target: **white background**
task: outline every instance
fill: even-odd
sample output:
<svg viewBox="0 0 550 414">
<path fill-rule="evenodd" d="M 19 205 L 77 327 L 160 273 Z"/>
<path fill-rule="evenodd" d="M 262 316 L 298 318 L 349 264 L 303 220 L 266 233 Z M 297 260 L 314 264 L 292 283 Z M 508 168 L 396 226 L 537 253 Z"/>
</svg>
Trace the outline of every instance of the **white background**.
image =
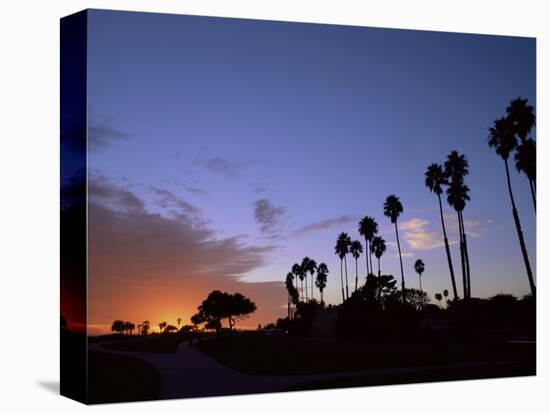
<svg viewBox="0 0 550 414">
<path fill-rule="evenodd" d="M 549 14 L 544 8 L 545 1 L 508 0 L 494 1 L 423 1 L 419 0 L 360 2 L 342 1 L 287 1 L 131 0 L 89 1 L 71 0 L 2 2 L 0 15 L 0 279 L 0 397 L 1 410 L 5 413 L 42 411 L 53 412 L 79 412 L 86 409 L 98 412 L 219 412 L 230 413 L 239 410 L 246 412 L 291 413 L 303 410 L 318 413 L 352 412 L 409 413 L 431 412 L 454 413 L 474 412 L 533 413 L 550 412 L 549 387 L 547 305 L 548 289 L 544 281 L 548 260 L 543 248 L 548 227 L 547 166 L 542 161 L 548 157 L 548 145 L 544 139 L 544 104 L 549 99 L 548 83 L 542 77 L 544 68 L 548 68 Z M 514 35 L 537 36 L 538 65 L 537 124 L 539 159 L 538 287 L 539 302 L 538 376 L 534 378 L 506 379 L 381 387 L 342 390 L 107 405 L 89 408 L 56 395 L 58 378 L 59 270 L 58 192 L 59 180 L 59 18 L 88 7 L 281 20 Z"/>
</svg>

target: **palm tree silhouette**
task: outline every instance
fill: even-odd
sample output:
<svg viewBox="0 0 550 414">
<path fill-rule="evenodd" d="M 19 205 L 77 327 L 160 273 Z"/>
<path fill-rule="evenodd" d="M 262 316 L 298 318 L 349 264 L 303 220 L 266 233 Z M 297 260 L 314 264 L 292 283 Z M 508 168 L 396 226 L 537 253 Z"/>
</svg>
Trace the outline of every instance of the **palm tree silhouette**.
<svg viewBox="0 0 550 414">
<path fill-rule="evenodd" d="M 511 120 L 507 118 L 502 118 L 493 122 L 494 126 L 489 129 L 489 136 L 488 143 L 490 147 L 495 149 L 495 152 L 504 160 L 509 195 L 512 206 L 513 216 L 527 273 L 528 278 L 532 295 L 535 297 L 536 289 L 530 265 L 520 220 L 516 207 L 511 184 L 508 162 L 509 155 L 516 146 L 516 139 L 514 133 L 513 125 Z"/>
<path fill-rule="evenodd" d="M 315 273 L 317 268 L 317 264 L 315 260 L 305 257 L 302 262 L 302 266 L 301 266 L 306 276 L 306 282 L 307 280 L 307 273 L 309 272 L 311 276 L 311 299 L 313 299 L 314 293 L 313 294 L 314 280 L 313 276 Z M 306 285 L 306 292 L 307 290 L 307 283 Z"/>
<path fill-rule="evenodd" d="M 529 138 L 524 140 L 523 142 L 518 145 L 514 158 L 517 171 L 526 175 L 528 179 L 534 207 L 536 213 L 536 145 L 535 141 Z"/>
<path fill-rule="evenodd" d="M 425 185 L 430 191 L 437 195 L 438 199 L 439 208 L 445 247 L 454 296 L 454 299 L 457 300 L 458 296 L 451 254 L 445 226 L 441 196 L 443 192 L 442 186 L 450 184 L 445 174 L 441 165 L 434 163 L 427 167 L 425 175 Z"/>
<path fill-rule="evenodd" d="M 178 330 L 179 330 L 180 325 L 182 321 L 182 320 L 181 318 L 177 318 L 177 322 Z"/>
<path fill-rule="evenodd" d="M 291 272 L 300 280 L 301 285 L 300 292 L 300 298 L 302 301 L 303 297 L 303 286 L 304 272 L 300 264 L 296 263 L 292 266 Z"/>
<path fill-rule="evenodd" d="M 527 138 L 532 129 L 535 125 L 535 116 L 533 107 L 527 104 L 527 99 L 522 99 L 518 97 L 510 103 L 506 110 L 515 133 L 519 138 L 521 142 L 517 149 L 516 157 L 516 168 L 521 172 L 525 173 L 528 179 L 534 207 L 536 212 L 536 146 L 533 140 Z M 518 167 L 518 160 L 520 165 Z"/>
<path fill-rule="evenodd" d="M 315 283 L 316 287 L 319 289 L 320 293 L 320 303 L 322 304 L 324 303 L 323 292 L 327 284 L 327 280 L 329 271 L 328 266 L 324 263 L 320 263 L 317 268 L 317 275 Z"/>
<path fill-rule="evenodd" d="M 443 297 L 444 296 L 446 300 L 445 303 L 447 309 L 447 298 L 449 294 L 449 291 L 446 289 L 444 289 L 443 293 Z"/>
<path fill-rule="evenodd" d="M 381 285 L 380 281 L 381 273 L 380 260 L 382 256 L 386 250 L 386 246 L 385 241 L 382 237 L 377 236 L 372 239 L 370 249 L 377 259 L 378 267 L 378 276 L 377 280 L 378 284 L 378 300 L 380 303 L 381 293 Z"/>
<path fill-rule="evenodd" d="M 467 203 L 470 199 L 468 194 L 470 190 L 464 183 L 464 177 L 469 174 L 468 166 L 468 162 L 464 155 L 460 155 L 457 151 L 452 151 L 447 157 L 445 164 L 445 173 L 451 180 L 447 190 L 447 201 L 453 207 L 457 213 L 459 228 L 460 247 L 462 271 L 464 294 L 464 298 L 470 298 L 470 274 L 469 257 L 467 249 L 467 243 L 463 217 L 462 213 Z"/>
<path fill-rule="evenodd" d="M 346 256 L 349 252 L 349 248 L 351 243 L 351 240 L 348 234 L 343 232 L 338 236 L 335 248 L 335 252 L 339 257 L 341 261 L 341 274 L 342 292 L 343 302 L 349 295 L 348 283 L 347 272 L 347 265 Z M 342 263 L 345 267 L 346 283 L 346 294 L 344 297 L 344 292 L 342 272 Z"/>
<path fill-rule="evenodd" d="M 167 324 L 167 321 L 166 323 L 165 321 L 158 324 L 160 333 L 162 333 L 165 328 L 166 328 Z"/>
<path fill-rule="evenodd" d="M 419 281 L 420 291 L 422 294 L 422 289 L 421 276 L 425 269 L 425 265 L 423 261 L 421 259 L 417 259 L 415 263 L 414 264 L 414 268 L 415 272 L 419 275 Z"/>
<path fill-rule="evenodd" d="M 370 244 L 373 238 L 378 232 L 378 225 L 373 217 L 365 216 L 360 221 L 358 226 L 358 230 L 359 234 L 365 238 L 365 251 L 369 253 L 365 255 L 366 262 L 367 268 L 367 275 L 373 273 L 372 264 L 372 260 Z"/>
<path fill-rule="evenodd" d="M 350 248 L 350 252 L 355 260 L 356 266 L 355 288 L 355 292 L 357 290 L 358 284 L 358 257 L 359 259 L 361 253 L 363 253 L 363 248 L 360 242 L 361 241 L 356 240 L 351 243 Z"/>
<path fill-rule="evenodd" d="M 308 271 L 310 267 L 310 263 L 311 259 L 307 256 L 302 259 L 301 265 L 301 269 L 303 273 L 303 276 L 305 280 L 305 299 L 307 303 L 308 297 L 307 276 Z"/>
<path fill-rule="evenodd" d="M 402 282 L 402 297 L 403 303 L 406 303 L 406 298 L 405 283 L 403 267 L 401 250 L 400 245 L 398 228 L 397 221 L 398 217 L 403 213 L 403 207 L 398 197 L 394 195 L 389 195 L 386 199 L 384 205 L 384 215 L 390 218 L 391 222 L 395 225 L 395 230 L 399 256 Z"/>
</svg>

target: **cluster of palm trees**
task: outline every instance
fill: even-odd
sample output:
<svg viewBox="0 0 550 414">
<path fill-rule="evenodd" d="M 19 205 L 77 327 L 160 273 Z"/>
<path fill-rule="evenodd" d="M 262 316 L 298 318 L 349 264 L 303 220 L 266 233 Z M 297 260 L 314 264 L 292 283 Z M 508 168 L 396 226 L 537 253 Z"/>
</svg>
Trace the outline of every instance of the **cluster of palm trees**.
<svg viewBox="0 0 550 414">
<path fill-rule="evenodd" d="M 380 259 L 386 250 L 386 242 L 382 237 L 378 236 L 378 224 L 374 218 L 370 216 L 365 216 L 358 222 L 358 233 L 365 239 L 365 252 L 363 246 L 359 240 L 351 240 L 351 237 L 345 232 L 340 233 L 337 238 L 335 248 L 335 254 L 340 258 L 341 268 L 340 266 L 342 301 L 349 299 L 349 287 L 347 263 L 347 255 L 351 254 L 355 261 L 355 292 L 358 288 L 358 260 L 363 251 L 365 254 L 365 259 L 367 276 L 374 275 L 372 260 L 373 255 L 376 257 L 378 266 L 378 279 L 381 275 Z M 405 287 L 397 224 L 397 219 L 404 210 L 398 198 L 394 195 L 388 196 L 384 205 L 384 213 L 395 224 L 398 248 L 401 266 L 402 288 Z M 344 282 L 344 274 L 345 276 L 345 285 Z M 404 294 L 402 299 L 405 300 Z"/>
<path fill-rule="evenodd" d="M 121 320 L 115 320 L 111 327 L 111 331 L 119 333 L 132 335 L 134 330 L 137 326 L 137 331 L 138 335 L 147 336 L 151 327 L 151 322 L 148 320 L 144 321 L 140 324 L 136 325 L 130 322 L 126 322 Z M 181 318 L 177 318 L 177 327 L 169 324 L 165 321 L 159 323 L 158 325 L 160 333 L 166 333 L 171 332 L 178 331 L 182 320 Z"/>
<path fill-rule="evenodd" d="M 314 299 L 314 286 L 319 289 L 320 295 L 320 302 L 323 303 L 323 292 L 326 287 L 329 271 L 328 266 L 324 263 L 317 264 L 315 260 L 305 256 L 300 263 L 294 263 L 291 268 L 291 271 L 287 273 L 285 284 L 288 294 L 288 313 L 290 319 L 291 313 L 291 303 L 306 302 Z M 311 289 L 308 289 L 308 273 L 311 278 Z"/>
<path fill-rule="evenodd" d="M 425 186 L 438 197 L 438 201 L 444 241 L 451 282 L 453 291 L 454 299 L 458 299 L 458 294 L 455 276 L 444 217 L 441 196 L 446 186 L 447 203 L 456 211 L 459 229 L 459 246 L 461 261 L 463 288 L 463 295 L 465 299 L 471 297 L 470 266 L 467 244 L 467 239 L 463 215 L 463 211 L 470 198 L 469 194 L 470 190 L 464 181 L 465 176 L 469 174 L 469 165 L 465 155 L 460 154 L 456 151 L 451 151 L 443 165 L 435 163 L 429 165 L 425 173 Z"/>
<path fill-rule="evenodd" d="M 512 189 L 508 160 L 514 151 L 515 166 L 518 172 L 524 174 L 528 180 L 534 208 L 536 213 L 536 142 L 529 136 L 535 124 L 535 116 L 533 107 L 527 103 L 526 99 L 517 98 L 510 103 L 506 110 L 506 116 L 494 121 L 494 125 L 489 129 L 488 144 L 504 162 L 508 191 L 512 207 L 513 217 L 532 295 L 536 295 L 536 288 L 530 264 L 521 224 Z"/>
<path fill-rule="evenodd" d="M 517 171 L 527 177 L 536 213 L 536 143 L 530 136 L 535 121 L 534 108 L 528 104 L 526 99 L 517 98 L 510 103 L 506 110 L 507 115 L 495 121 L 493 127 L 489 129 L 488 145 L 504 160 L 509 195 L 511 200 L 513 216 L 532 294 L 535 295 L 535 286 L 520 221 L 511 186 L 508 160 L 513 151 Z M 471 279 L 470 262 L 463 211 L 470 200 L 470 189 L 465 183 L 465 178 L 469 173 L 469 164 L 465 155 L 452 150 L 448 155 L 443 164 L 434 163 L 428 166 L 424 176 L 426 187 L 437 196 L 446 255 L 453 293 L 454 301 L 459 299 L 452 258 L 443 209 L 442 196 L 445 192 L 447 202 L 455 211 L 457 215 L 463 294 L 463 299 L 471 298 Z M 364 239 L 364 247 L 359 240 L 353 240 L 345 231 L 339 234 L 336 241 L 335 253 L 340 259 L 340 274 L 342 299 L 343 303 L 350 297 L 348 276 L 347 255 L 351 254 L 355 262 L 355 290 L 358 290 L 358 261 L 361 254 L 365 254 L 367 276 L 374 275 L 372 259 L 373 254 L 378 262 L 378 280 L 381 280 L 380 260 L 386 249 L 386 241 L 378 235 L 378 224 L 372 216 L 365 216 L 358 222 L 358 232 Z M 317 265 L 315 261 L 305 256 L 301 264 L 295 263 L 286 278 L 286 286 L 289 293 L 289 316 L 291 300 L 295 302 L 308 300 L 307 275 L 311 274 L 311 298 L 313 298 L 313 275 L 317 270 L 317 278 L 315 284 L 319 289 L 322 297 L 326 284 L 328 269 L 325 264 Z M 387 196 L 382 211 L 394 226 L 400 266 L 402 301 L 406 302 L 405 279 L 399 235 L 398 219 L 404 211 L 403 206 L 395 194 Z M 422 292 L 422 274 L 425 269 L 424 262 L 419 258 L 414 265 L 414 269 L 419 276 L 420 291 Z M 301 284 L 299 290 L 295 286 L 296 280 Z M 449 292 L 445 288 L 443 296 L 448 297 Z M 436 298 L 442 299 L 441 293 L 437 293 Z"/>
</svg>

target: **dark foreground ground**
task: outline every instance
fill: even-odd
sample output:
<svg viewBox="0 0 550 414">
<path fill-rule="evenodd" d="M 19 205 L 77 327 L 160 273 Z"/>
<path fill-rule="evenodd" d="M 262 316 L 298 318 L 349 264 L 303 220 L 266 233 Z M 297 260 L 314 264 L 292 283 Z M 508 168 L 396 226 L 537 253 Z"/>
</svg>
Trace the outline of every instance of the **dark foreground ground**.
<svg viewBox="0 0 550 414">
<path fill-rule="evenodd" d="M 100 346 L 107 352 L 90 352 L 89 367 L 90 402 L 95 403 L 203 396 L 367 386 L 536 375 L 535 341 L 513 341 L 505 337 L 479 339 L 463 342 L 448 338 L 378 340 L 301 338 L 284 335 L 278 336 L 261 335 L 258 331 L 214 338 L 205 338 L 182 350 L 178 345 L 190 339 L 187 334 L 175 334 L 146 337 L 120 338 L 107 337 L 91 339 L 91 343 L 117 340 Z M 168 371 L 171 384 L 187 384 L 166 393 L 167 378 L 162 378 Z M 190 388 L 200 381 L 204 382 L 200 395 Z M 197 363 L 185 366 L 186 357 Z M 204 389 L 215 382 L 217 389 Z M 259 382 L 265 382 L 265 387 L 253 387 Z M 161 357 L 164 365 L 155 365 Z M 223 385 L 225 376 L 229 385 Z M 278 384 L 271 389 L 269 384 Z M 242 385 L 235 388 L 235 382 Z"/>
</svg>

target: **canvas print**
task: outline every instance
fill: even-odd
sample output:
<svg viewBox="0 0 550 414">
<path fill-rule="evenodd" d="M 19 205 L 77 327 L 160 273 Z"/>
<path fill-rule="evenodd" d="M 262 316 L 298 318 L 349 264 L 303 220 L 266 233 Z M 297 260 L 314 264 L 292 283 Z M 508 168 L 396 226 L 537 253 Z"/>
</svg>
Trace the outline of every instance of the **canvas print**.
<svg viewBox="0 0 550 414">
<path fill-rule="evenodd" d="M 99 10 L 87 10 L 61 19 L 61 394 L 86 403 L 102 403 L 536 375 L 536 39 L 530 38 Z"/>
</svg>

